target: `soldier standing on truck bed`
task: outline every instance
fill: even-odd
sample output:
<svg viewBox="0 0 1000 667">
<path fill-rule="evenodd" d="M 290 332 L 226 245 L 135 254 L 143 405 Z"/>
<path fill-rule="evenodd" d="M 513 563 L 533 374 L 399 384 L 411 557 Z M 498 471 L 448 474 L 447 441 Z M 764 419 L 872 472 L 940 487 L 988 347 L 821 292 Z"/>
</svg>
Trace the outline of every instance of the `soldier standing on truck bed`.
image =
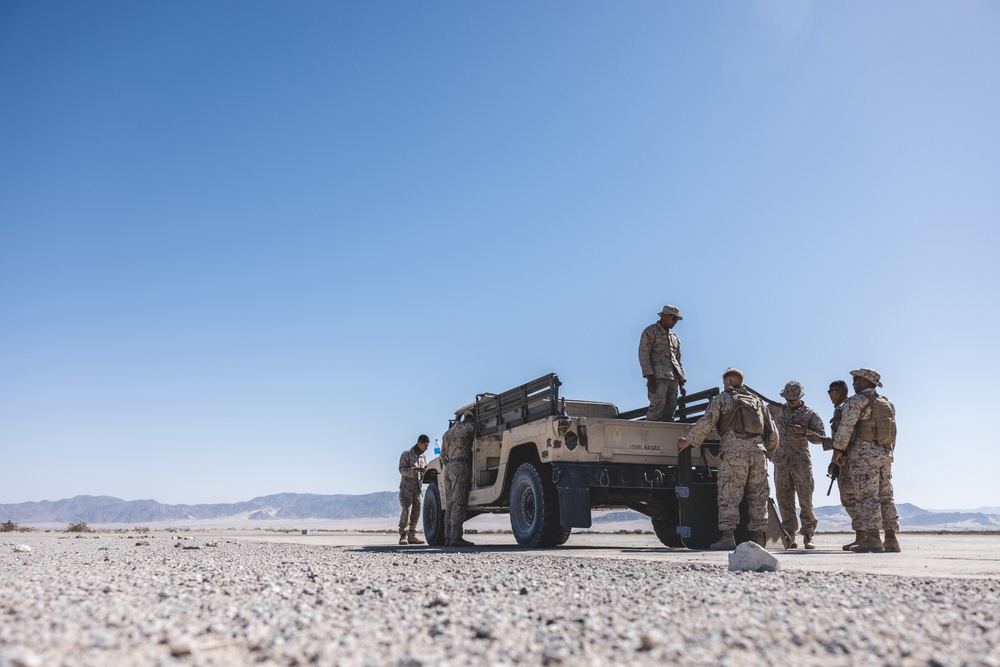
<svg viewBox="0 0 1000 667">
<path fill-rule="evenodd" d="M 766 546 L 767 510 L 769 487 L 767 473 L 767 460 L 773 456 L 778 440 L 775 424 L 763 402 L 743 386 L 743 372 L 736 368 L 728 368 L 723 375 L 724 391 L 712 399 L 703 415 L 692 428 L 689 438 L 678 438 L 678 453 L 688 447 L 699 447 L 713 429 L 721 436 L 720 454 L 721 460 L 718 469 L 718 526 L 723 536 L 709 547 L 714 550 L 731 550 L 736 548 L 734 533 L 740 521 L 739 506 L 745 495 L 749 506 L 749 527 L 755 543 Z"/>
<path fill-rule="evenodd" d="M 443 481 L 446 499 L 444 523 L 445 531 L 445 547 L 467 547 L 475 545 L 463 538 L 463 525 L 465 520 L 471 483 L 471 462 L 476 423 L 472 412 L 467 410 L 442 437 L 441 459 L 444 464 L 443 473 Z"/>
<path fill-rule="evenodd" d="M 855 394 L 844 403 L 840 425 L 834 437 L 833 463 L 839 465 L 843 463 L 845 451 L 849 449 L 851 475 L 863 535 L 862 541 L 849 550 L 861 553 L 900 552 L 900 546 L 896 536 L 899 526 L 898 515 L 893 498 L 891 470 L 896 432 L 894 405 L 876 392 L 876 387 L 882 387 L 879 373 L 871 369 L 862 368 L 851 372 Z M 885 529 L 885 543 L 880 539 L 879 528 Z"/>
<path fill-rule="evenodd" d="M 427 465 L 425 453 L 429 445 L 429 439 L 427 435 L 421 434 L 418 438 L 416 444 L 402 453 L 399 460 L 399 470 L 401 478 L 399 492 L 401 511 L 399 523 L 399 545 L 416 544 L 425 543 L 416 536 L 416 528 L 421 512 L 421 486 L 424 473 Z"/>
<path fill-rule="evenodd" d="M 643 376 L 647 381 L 647 393 L 650 404 L 646 417 L 647 421 L 672 421 L 677 403 L 679 390 L 681 396 L 686 395 L 685 385 L 686 378 L 681 361 L 680 339 L 672 329 L 682 318 L 676 306 L 666 305 L 659 314 L 659 321 L 649 326 L 642 332 L 638 351 L 639 361 Z"/>
<path fill-rule="evenodd" d="M 825 434 L 823 422 L 819 415 L 802 401 L 806 391 L 798 381 L 792 380 L 787 383 L 780 393 L 787 403 L 769 406 L 778 431 L 779 443 L 774 458 L 774 472 L 775 492 L 784 530 L 793 538 L 786 548 L 791 549 L 797 548 L 794 538 L 797 527 L 795 512 L 797 494 L 800 510 L 801 532 L 805 549 L 814 549 L 813 536 L 818 523 L 813 508 L 814 482 L 809 442 L 820 443 Z"/>
</svg>

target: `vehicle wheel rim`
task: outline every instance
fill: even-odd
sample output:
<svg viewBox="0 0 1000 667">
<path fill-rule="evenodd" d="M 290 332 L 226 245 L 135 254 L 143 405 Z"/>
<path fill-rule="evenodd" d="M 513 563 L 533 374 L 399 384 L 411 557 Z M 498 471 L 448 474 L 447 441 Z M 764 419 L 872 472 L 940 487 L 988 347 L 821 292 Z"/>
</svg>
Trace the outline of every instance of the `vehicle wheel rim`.
<svg viewBox="0 0 1000 667">
<path fill-rule="evenodd" d="M 525 487 L 520 494 L 520 517 L 522 522 L 526 527 L 530 527 L 534 523 L 535 517 L 535 498 L 530 487 Z"/>
</svg>

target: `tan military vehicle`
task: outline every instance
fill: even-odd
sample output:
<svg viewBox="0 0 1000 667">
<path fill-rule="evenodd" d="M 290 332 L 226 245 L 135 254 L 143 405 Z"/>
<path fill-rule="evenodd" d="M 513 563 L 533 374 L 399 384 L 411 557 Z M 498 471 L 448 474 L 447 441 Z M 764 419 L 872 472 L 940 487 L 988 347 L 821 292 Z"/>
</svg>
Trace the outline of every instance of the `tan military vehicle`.
<svg viewBox="0 0 1000 667">
<path fill-rule="evenodd" d="M 691 424 L 705 409 L 709 400 L 720 391 L 716 388 L 682 398 L 676 422 L 644 422 L 645 408 L 622 414 L 612 403 L 559 399 L 560 382 L 556 374 L 550 374 L 501 394 L 480 394 L 474 403 L 461 407 L 456 414 L 472 409 L 477 425 L 472 461 L 472 480 L 466 519 L 485 513 L 509 513 L 512 531 L 519 546 L 552 547 L 565 543 L 573 528 L 591 528 L 593 509 L 629 508 L 649 516 L 656 534 L 665 545 L 701 549 L 718 539 L 716 498 L 718 439 L 678 455 L 675 442 L 690 432 Z M 424 481 L 427 486 L 423 506 L 423 527 L 428 542 L 433 545 L 444 544 L 443 505 L 448 490 L 443 488 L 440 457 L 430 460 Z M 744 525 L 736 537 L 749 540 L 743 507 Z"/>
</svg>

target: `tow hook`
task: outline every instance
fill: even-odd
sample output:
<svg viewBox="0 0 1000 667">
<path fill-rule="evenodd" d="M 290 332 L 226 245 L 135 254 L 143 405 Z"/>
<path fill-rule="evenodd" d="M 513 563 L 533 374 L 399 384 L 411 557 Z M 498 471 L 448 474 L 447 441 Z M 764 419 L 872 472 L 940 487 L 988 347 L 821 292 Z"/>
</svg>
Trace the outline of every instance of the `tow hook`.
<svg viewBox="0 0 1000 667">
<path fill-rule="evenodd" d="M 644 472 L 644 477 L 647 484 L 651 487 L 664 485 L 664 476 L 661 470 L 656 469 L 651 477 L 648 472 Z"/>
</svg>

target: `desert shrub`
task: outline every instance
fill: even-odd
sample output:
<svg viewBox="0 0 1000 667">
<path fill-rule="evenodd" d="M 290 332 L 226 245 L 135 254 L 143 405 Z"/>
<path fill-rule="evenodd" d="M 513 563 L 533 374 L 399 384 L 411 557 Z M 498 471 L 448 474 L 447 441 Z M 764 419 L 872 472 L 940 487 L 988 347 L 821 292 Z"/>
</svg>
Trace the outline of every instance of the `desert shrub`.
<svg viewBox="0 0 1000 667">
<path fill-rule="evenodd" d="M 14 532 L 19 530 L 19 526 L 15 523 L 10 520 L 5 521 L 7 522 L 0 524 L 0 532 Z"/>
<path fill-rule="evenodd" d="M 79 533 L 92 532 L 92 531 L 85 522 L 79 522 L 77 523 L 70 523 L 67 527 L 66 532 L 72 532 Z"/>
</svg>

